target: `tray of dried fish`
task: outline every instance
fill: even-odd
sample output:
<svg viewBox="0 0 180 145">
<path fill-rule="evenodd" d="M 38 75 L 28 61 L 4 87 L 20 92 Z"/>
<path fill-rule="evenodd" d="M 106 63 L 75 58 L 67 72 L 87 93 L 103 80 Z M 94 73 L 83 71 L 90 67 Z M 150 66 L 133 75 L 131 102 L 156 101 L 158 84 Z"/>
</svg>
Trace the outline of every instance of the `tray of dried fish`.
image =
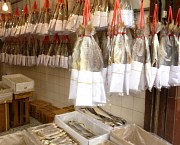
<svg viewBox="0 0 180 145">
<path fill-rule="evenodd" d="M 75 111 L 73 112 L 55 116 L 55 123 L 59 125 L 57 126 L 60 126 L 66 131 L 79 142 L 83 145 L 96 145 L 105 141 L 109 139 L 109 135 L 110 131 L 102 127 L 100 123 L 93 120 L 95 120 L 95 119 L 87 117 L 87 116 L 77 111 Z"/>
<path fill-rule="evenodd" d="M 0 103 L 11 102 L 12 100 L 12 89 L 1 81 L 0 84 Z"/>
<path fill-rule="evenodd" d="M 110 131 L 115 127 L 121 127 L 125 125 L 126 125 L 126 120 L 125 120 L 120 117 L 115 116 L 107 112 L 101 108 L 99 107 L 96 107 L 92 108 L 82 108 L 78 110 L 80 112 L 86 115 L 90 118 L 96 119 L 94 121 L 99 123 L 99 124 L 106 129 L 108 129 Z"/>
<path fill-rule="evenodd" d="M 65 131 L 61 128 L 59 127 L 54 123 L 48 123 L 50 124 L 46 124 L 34 127 L 28 129 L 28 131 L 30 134 L 36 141 L 38 145 L 79 145 L 79 143 L 74 139 Z"/>
<path fill-rule="evenodd" d="M 2 81 L 13 90 L 13 93 L 18 94 L 18 93 L 29 92 L 34 90 L 34 80 L 31 79 L 21 74 L 13 74 L 11 75 L 6 75 L 2 76 Z"/>
</svg>

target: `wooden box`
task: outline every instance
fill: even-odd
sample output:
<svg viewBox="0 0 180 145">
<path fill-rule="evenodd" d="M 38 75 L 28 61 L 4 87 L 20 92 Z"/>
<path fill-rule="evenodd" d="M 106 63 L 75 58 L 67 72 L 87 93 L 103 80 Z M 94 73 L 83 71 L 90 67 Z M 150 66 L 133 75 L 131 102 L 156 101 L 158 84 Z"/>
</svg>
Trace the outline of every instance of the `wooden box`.
<svg viewBox="0 0 180 145">
<path fill-rule="evenodd" d="M 38 119 L 39 113 L 39 111 L 38 110 L 43 107 L 50 105 L 50 103 L 40 100 L 34 100 L 30 102 L 30 108 L 29 112 L 30 110 L 30 115 L 35 118 Z"/>
<path fill-rule="evenodd" d="M 14 127 L 16 127 L 30 123 L 29 122 L 29 98 L 33 96 L 33 92 L 25 92 L 27 93 L 17 94 L 13 94 L 13 99 L 11 107 L 10 105 L 11 111 L 10 118 L 11 122 L 11 126 Z"/>
<path fill-rule="evenodd" d="M 0 104 L 0 132 L 2 132 L 6 131 L 10 128 L 9 113 L 9 103 L 2 103 L 4 104 Z"/>
<path fill-rule="evenodd" d="M 34 90 L 34 80 L 31 79 L 21 74 L 15 74 L 11 75 L 6 75 L 2 76 L 2 81 L 7 85 L 13 89 L 14 94 L 17 94 L 25 92 L 29 92 Z"/>
<path fill-rule="evenodd" d="M 55 114 L 56 115 L 63 114 L 65 113 L 74 111 L 74 107 L 73 106 L 69 106 L 64 108 L 58 108 L 51 105 L 47 105 L 49 106 L 40 107 L 37 111 L 38 116 L 37 117 L 38 121 L 40 121 L 42 123 L 50 123 L 54 121 Z"/>
</svg>

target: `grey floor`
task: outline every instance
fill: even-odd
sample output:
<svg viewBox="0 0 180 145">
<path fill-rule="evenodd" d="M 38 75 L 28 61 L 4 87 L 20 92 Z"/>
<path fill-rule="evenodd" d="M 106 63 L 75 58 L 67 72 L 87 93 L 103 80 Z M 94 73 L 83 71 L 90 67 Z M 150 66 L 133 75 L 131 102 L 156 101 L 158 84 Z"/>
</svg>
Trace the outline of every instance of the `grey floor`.
<svg viewBox="0 0 180 145">
<path fill-rule="evenodd" d="M 30 123 L 26 125 L 15 128 L 11 128 L 11 129 L 5 132 L 0 133 L 0 137 L 1 136 L 14 133 L 17 131 L 21 131 L 31 127 L 37 126 L 42 124 L 35 119 L 31 117 L 30 118 Z"/>
</svg>

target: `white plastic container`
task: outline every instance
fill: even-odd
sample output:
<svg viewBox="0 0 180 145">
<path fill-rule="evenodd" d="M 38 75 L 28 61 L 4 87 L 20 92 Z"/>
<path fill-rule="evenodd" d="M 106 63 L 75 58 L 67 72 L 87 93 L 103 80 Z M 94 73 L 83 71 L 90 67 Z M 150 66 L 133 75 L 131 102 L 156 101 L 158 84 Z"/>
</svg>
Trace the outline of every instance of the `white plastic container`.
<svg viewBox="0 0 180 145">
<path fill-rule="evenodd" d="M 0 103 L 2 103 L 11 102 L 12 100 L 12 89 L 1 81 L 0 84 Z"/>
<path fill-rule="evenodd" d="M 2 81 L 12 89 L 14 94 L 18 94 L 20 93 L 34 91 L 34 80 L 31 79 L 21 74 L 14 74 L 10 75 L 6 75 L 2 76 Z"/>
<path fill-rule="evenodd" d="M 73 112 L 60 115 L 56 115 L 55 118 L 54 122 L 59 126 L 62 128 L 74 138 L 81 144 L 84 145 L 97 145 L 109 139 L 109 134 L 110 132 L 102 127 L 100 126 L 102 125 L 97 122 L 96 122 L 91 118 L 90 118 L 83 114 L 77 111 L 75 111 Z M 96 137 L 89 139 L 89 140 L 82 136 L 77 132 L 74 130 L 67 124 L 70 121 L 76 121 L 82 123 L 92 131 L 96 136 Z"/>
</svg>

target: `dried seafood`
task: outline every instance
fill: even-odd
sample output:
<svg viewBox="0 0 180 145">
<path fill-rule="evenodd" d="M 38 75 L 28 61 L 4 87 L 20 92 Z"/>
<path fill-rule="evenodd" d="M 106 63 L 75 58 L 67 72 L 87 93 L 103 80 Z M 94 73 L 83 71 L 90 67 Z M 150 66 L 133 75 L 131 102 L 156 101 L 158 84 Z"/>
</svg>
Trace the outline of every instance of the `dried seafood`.
<svg viewBox="0 0 180 145">
<path fill-rule="evenodd" d="M 35 137 L 37 139 L 41 142 L 42 145 L 62 145 L 60 144 L 65 145 L 78 145 L 78 143 L 71 137 L 62 129 L 57 126 L 56 124 L 52 123 L 48 124 L 47 124 L 35 127 L 28 129 Z"/>
</svg>

